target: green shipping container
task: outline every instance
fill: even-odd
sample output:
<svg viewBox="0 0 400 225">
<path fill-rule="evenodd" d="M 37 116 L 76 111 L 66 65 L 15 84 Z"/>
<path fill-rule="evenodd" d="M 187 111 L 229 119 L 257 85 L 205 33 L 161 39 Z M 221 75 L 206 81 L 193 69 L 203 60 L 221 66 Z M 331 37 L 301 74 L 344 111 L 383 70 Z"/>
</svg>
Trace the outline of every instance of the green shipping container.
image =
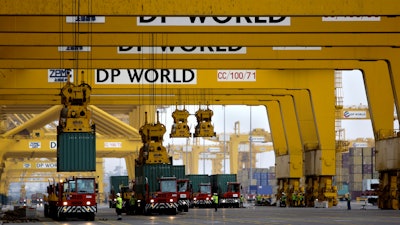
<svg viewBox="0 0 400 225">
<path fill-rule="evenodd" d="M 178 179 L 184 179 L 186 178 L 185 173 L 185 166 L 183 165 L 177 165 L 172 167 L 173 170 L 172 175 L 176 177 Z"/>
<path fill-rule="evenodd" d="M 146 183 L 148 183 L 149 188 L 149 192 L 153 192 L 157 191 L 158 187 L 158 178 L 163 177 L 171 177 L 172 175 L 172 165 L 166 164 L 144 164 L 146 165 L 136 166 L 135 169 L 135 174 L 136 190 L 137 194 L 145 196 L 146 192 Z"/>
<path fill-rule="evenodd" d="M 146 182 L 148 183 L 149 191 L 150 193 L 158 191 L 158 179 L 162 177 L 175 177 L 178 179 L 185 179 L 185 166 L 175 166 L 168 164 L 144 164 L 146 165 L 136 166 L 135 169 L 135 173 L 136 193 L 140 196 L 145 196 L 146 192 Z"/>
<path fill-rule="evenodd" d="M 65 132 L 57 135 L 57 172 L 63 172 L 86 171 L 96 171 L 96 152 L 95 133 Z"/>
<path fill-rule="evenodd" d="M 212 191 L 213 193 L 217 193 L 219 194 L 223 193 L 227 191 L 227 183 L 230 182 L 237 182 L 237 179 L 236 174 L 217 174 L 215 175 L 211 175 Z"/>
<path fill-rule="evenodd" d="M 205 174 L 191 174 L 187 175 L 187 177 L 190 181 L 192 185 L 193 189 L 194 192 L 198 192 L 200 191 L 199 188 L 200 183 L 211 183 L 210 176 Z"/>
<path fill-rule="evenodd" d="M 110 193 L 116 193 L 120 192 L 120 186 L 128 186 L 129 184 L 129 177 L 127 176 L 110 176 Z"/>
</svg>

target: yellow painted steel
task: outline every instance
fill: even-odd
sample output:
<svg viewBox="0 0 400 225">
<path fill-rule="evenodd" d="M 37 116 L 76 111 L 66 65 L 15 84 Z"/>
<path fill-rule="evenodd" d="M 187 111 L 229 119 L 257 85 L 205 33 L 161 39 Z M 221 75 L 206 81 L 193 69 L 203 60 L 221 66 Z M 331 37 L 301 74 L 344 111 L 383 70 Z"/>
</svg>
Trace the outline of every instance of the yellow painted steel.
<svg viewBox="0 0 400 225">
<path fill-rule="evenodd" d="M 300 67 L 305 67 L 309 69 L 321 68 L 315 61 L 309 62 L 305 60 L 335 60 L 330 63 L 341 69 L 354 69 L 354 67 L 341 66 L 343 60 L 386 60 L 390 62 L 390 67 L 394 67 L 400 54 L 399 48 L 375 47 L 323 47 L 315 49 L 303 50 L 299 50 L 287 48 L 259 47 L 247 47 L 246 54 L 189 54 L 181 55 L 167 54 L 153 54 L 148 56 L 137 54 L 127 55 L 125 59 L 109 60 L 110 58 L 99 60 L 90 58 L 80 59 L 77 65 L 74 60 L 65 60 L 61 62 L 60 58 L 56 59 L 38 60 L 40 59 L 18 60 L 0 59 L 0 68 L 6 69 L 48 69 L 75 68 L 79 65 L 81 69 L 90 68 L 100 69 L 123 68 L 161 68 L 218 69 L 252 69 L 256 68 L 258 69 L 289 68 L 283 64 L 289 63 L 293 64 L 293 68 Z M 286 63 L 280 60 L 289 60 Z M 272 63 L 267 60 L 274 60 Z M 9 74 L 10 70 L 5 71 Z"/>
<path fill-rule="evenodd" d="M 147 115 L 146 111 L 145 119 L 145 123 L 141 126 L 139 130 L 139 134 L 141 135 L 142 139 L 143 146 L 140 148 L 138 157 L 134 164 L 137 166 L 141 166 L 147 164 L 172 164 L 172 159 L 168 154 L 167 150 L 163 144 L 163 137 L 166 131 L 165 125 L 160 122 L 159 117 L 159 112 L 157 112 L 157 120 L 152 122 L 148 122 Z"/>
<path fill-rule="evenodd" d="M 307 46 L 311 47 L 318 46 L 345 46 L 349 47 L 356 46 L 377 46 L 388 47 L 392 46 L 396 47 L 400 46 L 400 34 L 396 33 L 332 33 L 328 34 L 320 33 L 315 33 L 311 35 L 308 33 L 288 33 L 282 34 L 272 33 L 178 33 L 158 33 L 128 34 L 98 33 L 80 34 L 72 35 L 68 33 L 63 34 L 53 33 L 3 33 L 0 37 L 0 45 L 17 46 L 55 46 L 50 52 L 57 53 L 60 47 L 65 47 L 61 50 L 68 52 L 87 52 L 102 46 L 171 46 L 251 46 L 255 47 L 260 46 Z M 72 54 L 65 54 L 64 59 L 73 59 L 76 57 L 67 57 Z M 15 51 L 10 53 L 15 54 Z"/>
<path fill-rule="evenodd" d="M 329 17 L 271 17 L 267 16 L 258 17 L 252 16 L 247 18 L 243 17 L 233 17 L 228 21 L 237 24 L 236 26 L 230 26 L 226 24 L 214 22 L 219 20 L 223 21 L 229 19 L 229 17 L 215 19 L 209 16 L 204 17 L 204 24 L 200 25 L 200 17 L 195 18 L 196 23 L 190 23 L 190 17 L 181 17 L 181 21 L 188 21 L 175 26 L 160 23 L 163 18 L 167 22 L 174 20 L 175 17 L 143 17 L 148 21 L 153 20 L 147 23 L 138 23 L 139 17 L 125 16 L 104 16 L 104 22 L 99 22 L 99 16 L 95 17 L 97 21 L 91 22 L 80 22 L 77 28 L 76 23 L 66 22 L 66 16 L 51 17 L 47 16 L 2 16 L 0 20 L 0 32 L 42 32 L 46 33 L 65 32 L 71 32 L 108 33 L 180 33 L 211 33 L 209 32 L 218 33 L 224 32 L 233 33 L 253 32 L 258 33 L 289 33 L 294 32 L 299 33 L 310 32 L 314 33 L 335 32 L 333 33 L 342 32 L 400 32 L 399 28 L 400 18 L 388 16 L 370 17 L 348 17 L 341 20 L 337 17 L 330 17 L 337 21 L 326 21 Z M 281 20 L 288 21 L 287 23 L 280 22 Z M 162 25 L 155 26 L 156 22 Z M 271 19 L 277 22 L 271 23 Z M 369 18 L 371 21 L 365 20 Z"/>
<path fill-rule="evenodd" d="M 96 172 L 62 172 L 60 173 L 56 171 L 56 164 L 57 162 L 55 158 L 47 159 L 22 158 L 20 159 L 9 159 L 3 162 L 5 167 L 4 171 L 1 174 L 0 193 L 7 195 L 8 190 L 11 183 L 16 182 L 22 183 L 22 184 L 34 182 L 43 182 L 48 183 L 49 179 L 56 179 L 56 180 L 74 176 L 76 177 L 83 176 L 90 176 L 95 177 L 99 185 L 99 200 L 104 201 L 105 194 L 104 193 L 104 182 L 103 178 L 104 172 L 103 163 L 103 159 L 99 158 L 96 159 Z M 41 191 L 45 193 L 46 189 Z"/>
<path fill-rule="evenodd" d="M 326 183 L 329 184 L 330 183 L 329 180 L 325 181 L 326 180 L 322 179 L 324 181 L 320 181 L 325 185 Z M 245 99 L 243 98 L 243 100 L 247 100 Z M 239 98 L 239 100 L 240 100 L 240 99 Z"/>
<path fill-rule="evenodd" d="M 28 139 L 21 136 L 8 139 L 1 139 L 0 147 L 3 159 L 12 158 L 28 157 L 39 158 L 49 158 L 56 157 L 56 150 L 52 144 L 53 148 L 51 148 L 51 143 L 56 142 L 56 137 L 51 138 L 39 139 Z M 97 158 L 108 158 L 113 157 L 120 158 L 136 154 L 135 151 L 141 143 L 137 140 L 138 141 L 130 141 L 124 138 L 104 138 L 98 137 L 96 142 Z M 39 145 L 35 148 L 30 148 L 33 142 Z"/>
<path fill-rule="evenodd" d="M 123 15 L 127 16 L 146 15 L 171 15 L 175 16 L 204 15 L 208 16 L 213 15 L 227 16 L 236 15 L 291 15 L 307 16 L 322 15 L 340 15 L 349 16 L 353 15 L 357 16 L 362 15 L 399 15 L 398 2 L 394 0 L 383 0 L 379 2 L 371 0 L 355 0 L 351 1 L 341 0 L 330 0 L 324 1 L 304 0 L 300 1 L 292 0 L 288 0 L 284 2 L 277 0 L 264 1 L 250 0 L 221 0 L 217 2 L 210 0 L 206 0 L 195 2 L 188 0 L 139 0 L 135 1 L 125 0 L 121 0 L 117 2 L 111 2 L 103 0 L 93 1 L 88 0 L 72 1 L 44 0 L 34 0 L 30 1 L 18 0 L 3 0 L 0 15 L 51 15 L 55 16 L 64 15 L 102 15 Z"/>
<path fill-rule="evenodd" d="M 103 100 L 101 101 L 110 103 L 119 104 L 137 104 L 141 101 L 145 102 L 144 101 L 149 98 L 142 97 L 139 102 L 135 103 L 133 98 L 128 95 L 135 95 L 134 89 L 120 89 L 113 91 L 108 89 L 99 88 L 102 86 L 99 86 L 94 89 L 98 90 L 99 95 L 110 95 L 108 96 L 98 96 Z M 382 118 L 386 118 L 392 114 L 391 112 L 392 110 L 390 106 L 384 106 L 388 109 L 383 112 L 382 116 L 376 117 L 376 121 L 382 120 L 382 124 L 387 124 L 382 126 L 378 125 L 379 129 L 388 128 L 388 129 L 392 127 L 391 121 L 385 123 Z M 371 67 L 362 68 L 365 72 L 367 77 L 370 76 L 375 76 L 376 71 L 382 71 L 382 69 L 386 70 L 385 68 L 385 64 L 381 63 L 380 62 L 379 67 L 375 67 L 380 69 L 375 69 Z M 126 94 L 126 97 L 119 97 L 118 101 L 113 100 L 108 102 L 107 99 L 112 99 L 111 93 L 116 94 Z M 381 107 L 378 108 L 376 107 L 371 108 L 376 110 L 375 115 L 382 113 Z M 370 65 L 366 62 L 358 62 L 354 64 L 361 68 L 364 63 L 366 65 Z M 221 104 L 221 100 L 220 97 L 215 97 L 214 104 Z M 225 90 L 220 89 L 221 95 L 223 92 L 230 93 L 235 90 L 229 89 Z M 217 90 L 209 91 L 213 96 L 217 95 Z M 181 93 L 186 95 L 191 94 L 203 94 L 200 92 L 194 92 L 192 93 Z M 385 93 L 390 92 L 390 88 L 383 90 Z M 144 89 L 139 89 L 141 93 L 145 94 Z M 100 90 L 105 90 L 108 92 L 100 92 Z M 379 96 L 382 97 L 381 92 L 379 92 Z M 177 100 L 173 100 L 174 105 Z M 373 94 L 376 92 L 367 92 Z M 336 65 L 331 65 L 329 66 L 333 67 Z M 210 81 L 207 85 L 211 85 Z M 374 86 L 370 85 L 366 88 Z M 253 89 L 251 92 L 255 93 Z M 367 72 L 371 70 L 371 73 Z M 222 83 L 217 85 L 223 85 Z M 10 96 L 6 98 L 11 98 Z M 243 90 L 240 91 L 243 93 Z M 169 98 L 174 97 L 170 96 Z M 345 63 L 345 61 L 342 62 Z M 211 99 L 208 100 L 211 101 Z"/>
<path fill-rule="evenodd" d="M 139 140 L 139 135 L 137 129 L 133 128 L 119 120 L 102 110 L 95 106 L 91 105 L 90 104 L 89 108 L 93 113 L 93 117 L 98 123 L 97 129 L 100 133 L 107 134 L 113 134 L 113 136 L 124 136 L 130 139 L 135 140 Z M 34 130 L 42 127 L 57 119 L 59 114 L 62 107 L 61 105 L 56 105 L 51 107 L 47 110 L 37 115 L 34 120 L 30 120 L 15 128 L 8 131 L 0 135 L 3 137 L 11 137 L 16 135 L 23 130 L 26 130 L 31 133 Z"/>
<path fill-rule="evenodd" d="M 399 182 L 398 169 L 397 170 L 387 171 L 380 171 L 379 182 L 379 190 L 378 207 L 382 209 L 399 209 L 398 190 L 399 190 L 398 183 Z"/>
</svg>

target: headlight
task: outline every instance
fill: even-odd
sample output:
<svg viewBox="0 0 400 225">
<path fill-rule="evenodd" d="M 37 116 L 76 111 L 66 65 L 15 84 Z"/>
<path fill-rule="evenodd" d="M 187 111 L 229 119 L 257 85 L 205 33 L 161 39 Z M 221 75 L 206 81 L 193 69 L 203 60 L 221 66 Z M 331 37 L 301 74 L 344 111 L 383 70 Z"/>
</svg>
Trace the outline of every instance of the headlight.
<svg viewBox="0 0 400 225">
<path fill-rule="evenodd" d="M 193 198 L 193 200 L 197 200 L 197 198 Z"/>
<path fill-rule="evenodd" d="M 154 203 L 154 199 L 152 199 L 151 198 L 150 203 Z"/>
<path fill-rule="evenodd" d="M 223 198 L 222 203 L 225 203 L 226 200 L 224 199 Z"/>
<path fill-rule="evenodd" d="M 65 206 L 69 205 L 68 204 L 68 202 L 64 201 L 63 204 Z"/>
<path fill-rule="evenodd" d="M 206 199 L 206 200 L 210 200 L 208 196 Z"/>
<path fill-rule="evenodd" d="M 88 201 L 87 200 L 86 205 L 91 205 L 91 203 L 92 202 Z"/>
<path fill-rule="evenodd" d="M 239 201 L 236 199 L 233 201 L 236 203 Z"/>
<path fill-rule="evenodd" d="M 142 202 L 140 201 L 142 200 L 137 200 L 138 203 Z"/>
<path fill-rule="evenodd" d="M 173 202 L 173 199 L 168 200 L 171 202 Z"/>
</svg>

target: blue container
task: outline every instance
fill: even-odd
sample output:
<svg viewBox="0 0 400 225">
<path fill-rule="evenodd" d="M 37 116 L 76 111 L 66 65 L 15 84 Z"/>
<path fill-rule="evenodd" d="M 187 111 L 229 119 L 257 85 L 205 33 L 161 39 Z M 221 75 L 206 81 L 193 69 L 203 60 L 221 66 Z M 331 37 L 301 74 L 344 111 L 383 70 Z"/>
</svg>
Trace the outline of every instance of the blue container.
<svg viewBox="0 0 400 225">
<path fill-rule="evenodd" d="M 259 186 L 257 192 L 258 194 L 263 195 L 272 195 L 273 193 L 273 191 L 272 186 L 268 185 L 264 186 Z"/>
</svg>

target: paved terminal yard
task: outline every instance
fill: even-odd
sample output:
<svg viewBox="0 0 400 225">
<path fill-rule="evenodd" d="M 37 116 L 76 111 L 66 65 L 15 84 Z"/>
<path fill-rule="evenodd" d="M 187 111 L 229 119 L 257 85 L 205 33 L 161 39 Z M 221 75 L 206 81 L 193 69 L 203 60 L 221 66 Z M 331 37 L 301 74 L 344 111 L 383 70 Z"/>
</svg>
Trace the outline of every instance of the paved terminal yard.
<svg viewBox="0 0 400 225">
<path fill-rule="evenodd" d="M 41 224 L 50 225 L 55 224 L 70 225 L 85 224 L 89 225 L 98 224 L 134 224 L 138 225 L 147 224 L 161 225 L 168 224 L 190 225 L 203 224 L 230 224 L 234 225 L 243 224 L 260 224 L 283 225 L 317 225 L 324 224 L 347 225 L 396 225 L 400 224 L 400 210 L 381 210 L 374 206 L 367 206 L 366 210 L 362 209 L 362 203 L 352 202 L 352 210 L 347 210 L 346 202 L 340 202 L 340 205 L 330 208 L 282 208 L 274 206 L 258 206 L 248 205 L 244 208 L 229 208 L 225 209 L 219 208 L 217 212 L 212 209 L 191 209 L 186 213 L 180 213 L 176 216 L 164 215 L 145 216 L 141 215 L 133 216 L 128 216 L 123 213 L 123 219 L 118 222 L 115 209 L 110 209 L 107 204 L 99 206 L 95 221 L 87 221 L 71 218 L 65 221 L 55 221 L 43 217 L 43 210 L 40 206 L 36 210 L 36 214 L 37 220 L 12 222 L 13 221 L 4 221 L 0 222 L 4 224 Z M 3 211 L 8 210 L 4 206 Z"/>
</svg>

